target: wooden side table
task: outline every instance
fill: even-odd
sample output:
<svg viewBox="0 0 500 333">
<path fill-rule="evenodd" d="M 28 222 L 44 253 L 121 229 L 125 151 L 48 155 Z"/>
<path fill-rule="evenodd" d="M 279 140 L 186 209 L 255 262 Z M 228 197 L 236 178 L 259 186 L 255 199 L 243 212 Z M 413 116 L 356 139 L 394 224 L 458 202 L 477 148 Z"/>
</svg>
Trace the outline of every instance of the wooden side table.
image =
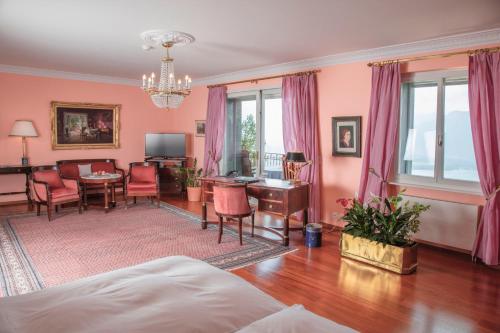
<svg viewBox="0 0 500 333">
<path fill-rule="evenodd" d="M 122 181 L 122 174 L 106 174 L 102 175 L 96 175 L 80 176 L 80 183 L 83 184 L 83 193 L 84 207 L 86 210 L 88 206 L 87 193 L 87 184 L 98 184 L 104 186 L 104 205 L 105 213 L 108 213 L 110 208 L 109 193 L 111 191 L 111 206 L 114 207 L 116 206 L 116 201 L 115 184 Z"/>
<path fill-rule="evenodd" d="M 0 195 L 6 195 L 25 194 L 27 198 L 28 202 L 28 207 L 30 211 L 33 210 L 33 205 L 32 201 L 30 188 L 29 183 L 29 176 L 31 173 L 31 166 L 19 165 L 14 165 L 12 166 L 0 166 L 0 175 L 17 174 L 25 174 L 26 179 L 25 186 L 25 191 L 11 192 L 6 192 L 0 193 Z"/>
</svg>

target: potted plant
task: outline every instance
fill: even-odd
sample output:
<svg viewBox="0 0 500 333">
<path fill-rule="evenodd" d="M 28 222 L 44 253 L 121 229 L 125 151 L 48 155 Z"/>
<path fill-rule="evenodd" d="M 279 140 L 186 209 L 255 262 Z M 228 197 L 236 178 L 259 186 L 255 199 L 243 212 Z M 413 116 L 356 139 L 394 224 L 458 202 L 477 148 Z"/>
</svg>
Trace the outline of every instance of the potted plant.
<svg viewBox="0 0 500 333">
<path fill-rule="evenodd" d="M 368 202 L 364 204 L 356 199 L 340 199 L 336 201 L 344 207 L 343 220 L 347 222 L 341 236 L 341 255 L 393 271 L 402 274 L 409 274 L 417 269 L 417 244 L 410 237 L 419 230 L 420 221 L 418 216 L 431 207 L 417 203 L 403 202 L 402 193 L 383 199 L 375 196 Z"/>
<path fill-rule="evenodd" d="M 180 179 L 184 186 L 187 190 L 188 201 L 192 201 L 195 202 L 200 201 L 201 195 L 201 186 L 199 178 L 201 177 L 202 172 L 202 168 L 197 169 L 197 158 L 194 159 L 193 167 L 184 167 L 179 169 L 180 175 Z"/>
</svg>

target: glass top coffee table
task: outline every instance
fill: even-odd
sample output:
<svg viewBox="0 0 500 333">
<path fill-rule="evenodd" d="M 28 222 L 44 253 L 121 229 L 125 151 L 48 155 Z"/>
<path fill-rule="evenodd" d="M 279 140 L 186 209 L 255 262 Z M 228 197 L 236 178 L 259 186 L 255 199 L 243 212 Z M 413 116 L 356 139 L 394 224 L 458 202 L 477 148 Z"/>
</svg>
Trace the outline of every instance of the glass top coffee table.
<svg viewBox="0 0 500 333">
<path fill-rule="evenodd" d="M 111 207 L 115 207 L 116 203 L 115 184 L 122 181 L 122 175 L 115 173 L 107 173 L 103 174 L 92 174 L 84 176 L 80 176 L 80 183 L 83 184 L 83 191 L 84 207 L 86 210 L 88 206 L 87 193 L 89 185 L 97 185 L 104 188 L 104 208 L 106 213 L 109 211 L 111 202 Z M 111 201 L 109 201 L 109 195 L 111 192 Z"/>
</svg>

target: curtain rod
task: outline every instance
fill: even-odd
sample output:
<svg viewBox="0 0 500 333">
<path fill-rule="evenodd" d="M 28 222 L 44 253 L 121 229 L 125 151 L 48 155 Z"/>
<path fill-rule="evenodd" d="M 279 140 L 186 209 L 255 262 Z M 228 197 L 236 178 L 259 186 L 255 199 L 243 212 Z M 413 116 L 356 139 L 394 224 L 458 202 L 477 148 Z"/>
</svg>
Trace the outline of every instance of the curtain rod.
<svg viewBox="0 0 500 333">
<path fill-rule="evenodd" d="M 250 82 L 253 83 L 258 83 L 258 81 L 285 77 L 312 74 L 321 72 L 321 70 L 317 69 L 314 70 L 299 72 L 270 76 L 258 78 L 249 79 L 237 81 L 228 82 L 224 83 L 209 85 L 206 86 L 209 88 L 224 86 Z"/>
<path fill-rule="evenodd" d="M 500 46 L 495 47 L 470 50 L 445 53 L 422 56 L 411 57 L 407 58 L 398 59 L 381 61 L 377 62 L 370 62 L 366 65 L 370 67 L 375 66 L 382 66 L 388 64 L 395 63 L 400 62 L 398 63 L 407 62 L 425 60 L 437 58 L 443 58 L 466 54 L 471 55 L 486 52 L 495 52 L 500 51 Z"/>
</svg>

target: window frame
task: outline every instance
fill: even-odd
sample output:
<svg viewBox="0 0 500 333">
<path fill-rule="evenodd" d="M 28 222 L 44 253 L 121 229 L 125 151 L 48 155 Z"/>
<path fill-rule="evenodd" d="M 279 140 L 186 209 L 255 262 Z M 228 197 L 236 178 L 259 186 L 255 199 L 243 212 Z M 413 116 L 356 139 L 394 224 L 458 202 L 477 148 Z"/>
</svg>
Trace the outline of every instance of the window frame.
<svg viewBox="0 0 500 333">
<path fill-rule="evenodd" d="M 451 81 L 461 82 L 468 81 L 468 71 L 464 69 L 454 70 L 410 73 L 402 76 L 401 85 L 401 95 L 400 120 L 398 126 L 398 143 L 396 147 L 396 156 L 393 171 L 393 178 L 390 183 L 397 185 L 417 187 L 465 193 L 474 194 L 481 194 L 481 190 L 479 182 L 472 181 L 458 180 L 444 178 L 444 149 L 445 145 L 444 138 L 445 104 L 444 106 L 446 82 Z M 419 86 L 432 85 L 437 85 L 436 124 L 435 156 L 434 165 L 434 177 L 428 177 L 404 174 L 400 173 L 401 168 L 403 163 L 409 163 L 403 161 L 403 156 L 399 153 L 404 150 L 406 145 L 407 131 L 410 127 L 409 122 L 408 106 L 410 102 L 410 96 L 403 85 L 408 83 L 412 83 Z M 401 124 L 406 124 L 406 132 L 401 126 Z"/>
<path fill-rule="evenodd" d="M 265 105 L 264 100 L 267 96 L 273 98 L 282 97 L 281 88 L 273 87 L 268 88 L 264 88 L 256 90 L 242 90 L 230 92 L 227 93 L 227 99 L 247 97 L 255 97 L 256 103 L 256 142 L 257 154 L 256 177 L 263 176 L 263 172 L 265 168 L 265 163 L 263 153 L 265 146 L 263 135 L 266 125 L 264 119 Z"/>
</svg>

